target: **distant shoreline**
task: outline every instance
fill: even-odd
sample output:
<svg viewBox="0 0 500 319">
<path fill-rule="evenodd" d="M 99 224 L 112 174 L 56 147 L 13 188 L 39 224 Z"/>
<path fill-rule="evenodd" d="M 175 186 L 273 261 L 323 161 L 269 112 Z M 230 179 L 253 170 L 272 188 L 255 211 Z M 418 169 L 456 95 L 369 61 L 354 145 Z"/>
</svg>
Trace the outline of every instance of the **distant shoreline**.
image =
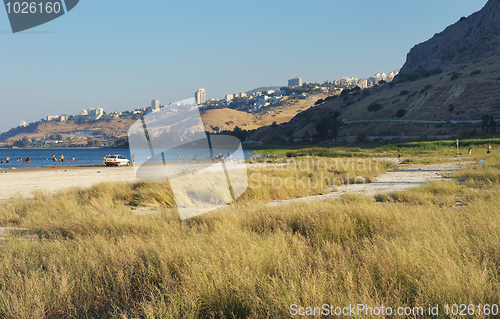
<svg viewBox="0 0 500 319">
<path fill-rule="evenodd" d="M 0 174 L 4 172 L 4 171 L 11 172 L 33 172 L 50 170 L 55 169 L 62 170 L 60 169 L 69 170 L 74 170 L 90 168 L 102 167 L 106 167 L 105 165 L 101 164 L 90 165 L 72 166 L 46 166 L 36 167 L 14 168 L 3 168 L 0 163 Z"/>
<path fill-rule="evenodd" d="M 124 148 L 110 147 L 49 147 L 45 148 L 35 147 L 31 148 L 14 147 L 16 148 L 10 147 L 0 147 L 0 150 L 45 150 L 66 149 L 70 150 L 79 149 L 110 149 L 108 150 L 115 149 L 128 149 L 128 147 Z"/>
</svg>

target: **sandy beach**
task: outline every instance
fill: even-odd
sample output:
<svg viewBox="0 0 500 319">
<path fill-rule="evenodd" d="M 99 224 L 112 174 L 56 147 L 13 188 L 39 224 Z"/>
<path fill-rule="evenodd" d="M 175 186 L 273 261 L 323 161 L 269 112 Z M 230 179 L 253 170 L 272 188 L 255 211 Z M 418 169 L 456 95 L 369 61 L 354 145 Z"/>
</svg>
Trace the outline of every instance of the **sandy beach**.
<svg viewBox="0 0 500 319">
<path fill-rule="evenodd" d="M 6 200 L 18 195 L 28 198 L 32 197 L 33 192 L 39 191 L 46 194 L 53 194 L 59 191 L 75 187 L 80 188 L 87 188 L 103 182 L 126 182 L 139 180 L 135 174 L 133 166 L 108 167 L 104 166 L 93 166 L 91 167 L 53 167 L 0 170 L 0 200 Z M 168 162 L 168 170 L 174 175 L 192 169 L 191 164 L 205 166 L 204 172 L 210 174 L 211 172 L 222 171 L 222 166 L 213 164 L 205 161 L 189 162 L 175 161 L 177 162 Z M 145 169 L 140 174 L 145 180 L 156 181 L 162 181 L 165 173 L 163 164 L 159 163 L 153 163 L 144 165 Z M 241 164 L 228 164 L 228 170 L 241 169 Z"/>
<path fill-rule="evenodd" d="M 78 167 L 34 168 L 0 171 L 0 200 L 6 200 L 14 196 L 19 195 L 30 198 L 34 191 L 40 191 L 44 193 L 51 194 L 58 191 L 75 187 L 82 188 L 86 188 L 102 182 L 113 182 L 136 181 L 137 179 L 131 166 L 113 167 L 98 166 L 94 167 Z"/>
</svg>

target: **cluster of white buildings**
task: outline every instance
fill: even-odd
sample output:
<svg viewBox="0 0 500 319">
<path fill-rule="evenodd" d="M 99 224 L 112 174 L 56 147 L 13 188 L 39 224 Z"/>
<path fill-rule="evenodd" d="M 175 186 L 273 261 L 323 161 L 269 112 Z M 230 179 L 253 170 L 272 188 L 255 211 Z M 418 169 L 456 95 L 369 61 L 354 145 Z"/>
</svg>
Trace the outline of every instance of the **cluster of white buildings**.
<svg viewBox="0 0 500 319">
<path fill-rule="evenodd" d="M 229 102 L 236 98 L 246 98 L 247 96 L 248 95 L 244 92 L 240 92 L 240 93 L 231 94 L 227 94 L 225 97 L 225 99 L 228 103 Z"/>
<path fill-rule="evenodd" d="M 379 72 L 372 77 L 365 79 L 358 79 L 353 77 L 349 78 L 344 77 L 339 80 L 335 80 L 333 83 L 335 85 L 353 88 L 353 87 L 358 86 L 362 89 L 365 89 L 377 85 L 382 81 L 391 82 L 398 73 L 396 72 L 391 72 L 387 75 Z"/>
<path fill-rule="evenodd" d="M 67 120 L 68 120 L 69 116 L 67 115 L 61 114 L 63 115 L 52 115 L 46 116 L 44 120 L 47 121 L 54 121 L 63 122 Z M 23 121 L 22 121 L 22 122 L 26 123 Z"/>
<path fill-rule="evenodd" d="M 104 112 L 103 108 L 92 108 L 88 109 L 85 109 L 76 115 L 76 118 L 82 120 L 97 120 L 103 117 L 104 116 Z"/>
</svg>

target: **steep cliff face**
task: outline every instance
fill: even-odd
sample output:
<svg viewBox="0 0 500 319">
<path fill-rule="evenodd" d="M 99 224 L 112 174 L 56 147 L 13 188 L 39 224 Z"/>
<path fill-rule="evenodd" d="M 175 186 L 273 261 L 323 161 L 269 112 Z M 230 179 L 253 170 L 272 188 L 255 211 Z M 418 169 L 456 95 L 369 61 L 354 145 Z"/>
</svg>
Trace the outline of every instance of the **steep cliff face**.
<svg viewBox="0 0 500 319">
<path fill-rule="evenodd" d="M 466 18 L 462 18 L 456 23 L 448 27 L 440 33 L 436 34 L 430 39 L 413 47 L 408 54 L 406 61 L 400 72 L 402 74 L 411 72 L 419 69 L 431 71 L 436 68 L 440 68 L 445 71 L 452 70 L 472 63 L 477 60 L 485 58 L 493 54 L 500 54 L 500 0 L 489 0 L 485 6 L 479 11 Z"/>
</svg>

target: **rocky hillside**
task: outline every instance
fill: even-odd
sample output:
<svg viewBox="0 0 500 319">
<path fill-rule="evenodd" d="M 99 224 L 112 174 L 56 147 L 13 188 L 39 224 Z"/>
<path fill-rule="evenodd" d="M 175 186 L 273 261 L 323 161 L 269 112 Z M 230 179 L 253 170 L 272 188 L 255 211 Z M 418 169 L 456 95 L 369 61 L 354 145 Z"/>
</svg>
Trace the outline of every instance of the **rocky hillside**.
<svg viewBox="0 0 500 319">
<path fill-rule="evenodd" d="M 433 69 L 440 68 L 446 72 L 455 69 L 472 64 L 474 62 L 485 58 L 494 54 L 500 54 L 500 0 L 489 0 L 484 8 L 466 18 L 462 17 L 458 22 L 448 27 L 443 31 L 436 34 L 430 39 L 413 47 L 408 54 L 406 62 L 400 72 L 401 75 L 420 70 L 432 71 Z"/>
</svg>

